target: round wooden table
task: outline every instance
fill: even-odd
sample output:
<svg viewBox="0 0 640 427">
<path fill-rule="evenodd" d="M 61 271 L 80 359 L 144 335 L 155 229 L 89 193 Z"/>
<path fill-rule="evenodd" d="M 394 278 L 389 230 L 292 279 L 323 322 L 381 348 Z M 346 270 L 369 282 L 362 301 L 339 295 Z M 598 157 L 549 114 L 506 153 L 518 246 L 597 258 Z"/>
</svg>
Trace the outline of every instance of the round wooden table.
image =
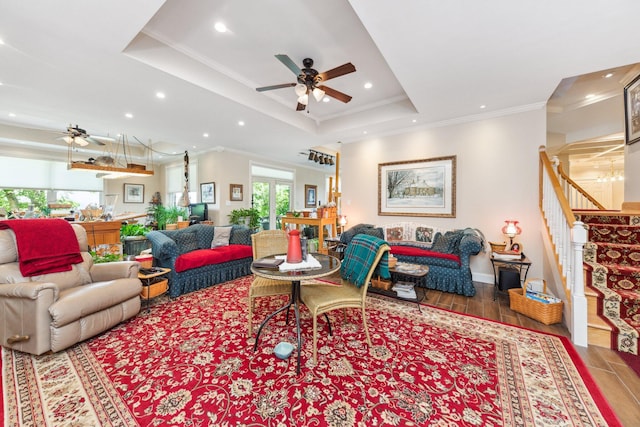
<svg viewBox="0 0 640 427">
<path fill-rule="evenodd" d="M 264 326 L 276 315 L 284 310 L 288 311 L 293 304 L 295 314 L 297 338 L 297 373 L 300 374 L 301 342 L 301 334 L 298 303 L 300 294 L 301 281 L 315 279 L 331 275 L 340 269 L 341 263 L 338 258 L 326 254 L 313 253 L 312 255 L 320 264 L 320 268 L 280 271 L 279 268 L 263 268 L 257 267 L 252 264 L 251 271 L 257 276 L 269 279 L 278 280 L 287 280 L 291 281 L 292 287 L 291 297 L 288 303 L 267 316 L 258 329 L 254 346 L 254 351 L 256 351 L 258 346 L 261 332 Z M 275 256 L 265 258 L 272 260 Z"/>
</svg>

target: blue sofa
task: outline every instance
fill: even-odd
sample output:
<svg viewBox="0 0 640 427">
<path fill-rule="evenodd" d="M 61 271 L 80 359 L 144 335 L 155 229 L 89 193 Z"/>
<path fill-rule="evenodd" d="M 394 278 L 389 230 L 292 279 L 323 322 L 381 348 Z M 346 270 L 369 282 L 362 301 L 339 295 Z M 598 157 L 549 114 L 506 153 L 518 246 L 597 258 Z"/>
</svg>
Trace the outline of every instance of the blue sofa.
<svg viewBox="0 0 640 427">
<path fill-rule="evenodd" d="M 470 257 L 479 253 L 484 247 L 484 237 L 480 231 L 472 228 L 450 231 L 439 230 L 433 227 L 410 223 L 403 223 L 382 227 L 376 227 L 372 225 L 360 224 L 344 232 L 340 239 L 342 243 L 347 244 L 354 235 L 360 233 L 371 234 L 384 239 L 389 243 L 392 255 L 402 262 L 429 265 L 429 270 L 426 279 L 421 285 L 427 288 L 469 296 L 474 296 L 476 292 L 470 268 Z"/>
<path fill-rule="evenodd" d="M 211 248 L 215 226 L 203 224 L 196 224 L 183 229 L 151 231 L 146 236 L 152 244 L 152 251 L 155 266 L 170 268 L 169 279 L 169 296 L 174 297 L 251 274 L 250 267 L 252 262 L 251 231 L 248 227 L 234 225 L 232 227 L 228 245 Z"/>
</svg>

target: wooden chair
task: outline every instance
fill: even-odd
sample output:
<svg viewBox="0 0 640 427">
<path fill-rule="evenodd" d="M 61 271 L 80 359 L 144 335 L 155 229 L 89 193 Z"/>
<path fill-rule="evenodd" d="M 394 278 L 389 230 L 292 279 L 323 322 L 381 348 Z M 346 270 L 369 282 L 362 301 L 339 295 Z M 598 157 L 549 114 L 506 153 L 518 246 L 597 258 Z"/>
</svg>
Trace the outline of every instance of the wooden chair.
<svg viewBox="0 0 640 427">
<path fill-rule="evenodd" d="M 389 252 L 390 248 L 386 242 L 373 236 L 357 235 L 346 249 L 341 273 L 343 278 L 340 285 L 301 285 L 301 299 L 310 311 L 313 318 L 313 360 L 317 365 L 317 322 L 318 316 L 337 309 L 354 308 L 360 308 L 367 344 L 371 347 L 371 342 L 367 326 L 365 309 L 367 289 L 376 267 L 383 256 Z M 354 263 L 356 258 L 362 260 L 362 252 L 357 253 L 359 257 L 355 257 L 358 247 L 365 247 L 364 251 L 368 251 L 365 258 L 369 260 L 368 264 L 362 266 L 362 270 L 367 272 L 359 287 L 352 281 L 345 279 L 344 271 L 348 271 L 350 263 Z M 329 334 L 331 334 L 331 327 L 329 323 Z"/>
<path fill-rule="evenodd" d="M 288 244 L 287 233 L 283 230 L 265 230 L 251 235 L 253 258 L 255 260 L 273 255 L 282 254 L 286 254 Z M 273 280 L 259 277 L 255 277 L 249 289 L 248 326 L 248 336 L 252 336 L 252 323 L 253 311 L 255 307 L 255 298 L 261 297 L 283 295 L 291 295 L 291 290 L 292 286 L 290 281 Z"/>
</svg>

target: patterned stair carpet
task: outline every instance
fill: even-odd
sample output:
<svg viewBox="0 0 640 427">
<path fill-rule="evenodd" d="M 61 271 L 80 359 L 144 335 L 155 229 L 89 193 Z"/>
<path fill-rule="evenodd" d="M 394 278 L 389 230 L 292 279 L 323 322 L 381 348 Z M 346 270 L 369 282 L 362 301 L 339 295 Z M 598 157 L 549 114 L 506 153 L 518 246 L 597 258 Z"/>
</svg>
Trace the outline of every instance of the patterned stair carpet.
<svg viewBox="0 0 640 427">
<path fill-rule="evenodd" d="M 598 293 L 598 314 L 612 326 L 612 349 L 637 355 L 639 354 L 640 319 L 640 216 L 618 214 L 588 215 L 582 214 L 577 217 L 589 226 L 589 240 L 584 249 L 585 268 L 587 272 L 587 284 Z"/>
<path fill-rule="evenodd" d="M 275 318 L 265 327 L 258 351 L 253 351 L 254 340 L 246 337 L 247 299 L 250 276 L 158 304 L 106 333 L 57 354 L 36 357 L 2 348 L 2 361 L 5 426 L 240 426 L 445 426 L 619 426 L 620 424 L 568 339 L 426 306 L 419 313 L 417 306 L 375 296 L 369 297 L 367 310 L 373 347 L 367 347 L 358 310 L 339 311 L 331 316 L 334 334 L 329 337 L 323 321 L 320 333 L 318 366 L 312 366 L 311 320 L 306 309 L 302 307 L 302 372 L 297 376 L 295 357 L 280 361 L 272 352 L 279 341 L 296 342 L 293 321 L 286 326 L 283 315 Z M 284 303 L 283 297 L 259 298 L 253 318 L 260 319 Z"/>
</svg>

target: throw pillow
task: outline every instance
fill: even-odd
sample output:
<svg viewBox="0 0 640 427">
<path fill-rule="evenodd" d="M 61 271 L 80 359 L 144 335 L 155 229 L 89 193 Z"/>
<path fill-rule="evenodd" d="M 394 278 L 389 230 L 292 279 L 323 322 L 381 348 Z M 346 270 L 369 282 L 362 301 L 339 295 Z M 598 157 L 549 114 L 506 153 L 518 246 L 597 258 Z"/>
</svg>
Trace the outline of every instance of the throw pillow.
<svg viewBox="0 0 640 427">
<path fill-rule="evenodd" d="M 415 240 L 419 242 L 425 242 L 429 243 L 432 242 L 433 232 L 433 228 L 427 227 L 417 227 L 415 231 Z"/>
<path fill-rule="evenodd" d="M 231 234 L 232 226 L 225 227 L 214 227 L 214 235 L 212 243 L 211 248 L 214 248 L 224 246 L 228 246 Z"/>
<path fill-rule="evenodd" d="M 403 228 L 401 227 L 391 227 L 386 229 L 387 237 L 386 235 L 386 240 L 390 242 L 400 241 L 403 240 Z"/>
<path fill-rule="evenodd" d="M 433 245 L 431 249 L 436 252 L 453 254 L 457 252 L 458 245 L 462 237 L 462 233 L 458 232 L 448 231 L 444 235 L 440 233 L 436 233 Z"/>
<path fill-rule="evenodd" d="M 234 244 L 251 245 L 251 230 L 245 227 L 232 227 L 231 235 L 229 240 L 229 244 Z"/>
<path fill-rule="evenodd" d="M 180 254 L 187 253 L 199 249 L 197 239 L 195 233 L 181 233 L 177 235 L 176 234 L 175 238 Z"/>
</svg>

